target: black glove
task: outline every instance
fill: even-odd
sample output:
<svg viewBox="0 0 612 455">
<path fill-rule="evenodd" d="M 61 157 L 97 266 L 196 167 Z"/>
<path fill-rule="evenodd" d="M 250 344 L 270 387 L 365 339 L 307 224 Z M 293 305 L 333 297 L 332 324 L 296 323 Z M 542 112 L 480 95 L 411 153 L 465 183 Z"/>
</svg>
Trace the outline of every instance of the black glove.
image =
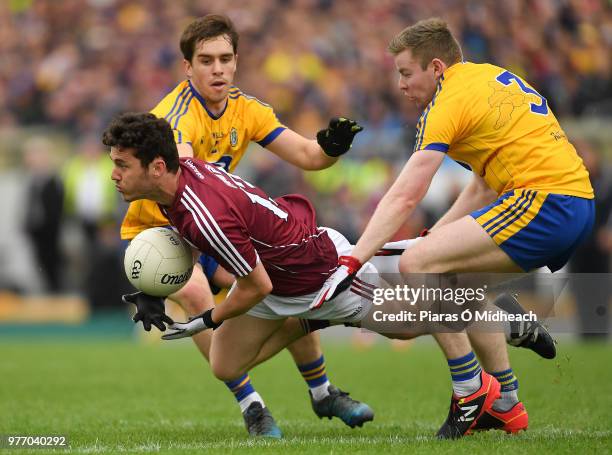
<svg viewBox="0 0 612 455">
<path fill-rule="evenodd" d="M 151 296 L 140 291 L 135 293 L 122 295 L 122 301 L 125 303 L 131 303 L 135 305 L 137 310 L 132 320 L 136 323 L 142 321 L 143 326 L 146 331 L 151 331 L 151 325 L 155 326 L 161 331 L 165 331 L 166 327 L 164 323 L 173 324 L 174 322 L 169 316 L 165 314 L 164 298 Z"/>
<path fill-rule="evenodd" d="M 347 152 L 350 148 L 355 135 L 364 129 L 356 122 L 346 118 L 341 117 L 339 118 L 331 118 L 328 128 L 321 130 L 317 133 L 317 142 L 328 156 L 337 157 Z"/>
</svg>

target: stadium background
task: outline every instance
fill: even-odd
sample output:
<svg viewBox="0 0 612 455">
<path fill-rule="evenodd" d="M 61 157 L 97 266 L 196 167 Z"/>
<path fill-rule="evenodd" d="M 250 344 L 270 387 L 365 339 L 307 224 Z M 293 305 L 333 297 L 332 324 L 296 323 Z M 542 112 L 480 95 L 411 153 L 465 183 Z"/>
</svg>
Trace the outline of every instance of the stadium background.
<svg viewBox="0 0 612 455">
<path fill-rule="evenodd" d="M 586 290 L 586 301 L 597 299 L 599 327 L 592 331 L 581 326 L 575 303 L 585 299 L 578 288 L 569 289 L 558 309 L 565 322 L 562 336 L 583 359 L 610 359 L 610 345 L 573 344 L 581 330 L 604 338 L 609 326 L 612 183 L 612 7 L 608 0 L 514 0 L 505 2 L 456 0 L 253 0 L 249 1 L 75 0 L 8 0 L 0 2 L 0 283 L 0 352 L 5 350 L 4 375 L 17 383 L 27 376 L 33 389 L 53 381 L 63 367 L 49 365 L 47 380 L 36 379 L 42 372 L 33 363 L 57 357 L 43 354 L 49 349 L 71 365 L 87 357 L 72 350 L 82 343 L 112 338 L 110 347 L 93 343 L 91 350 L 112 363 L 112 351 L 123 352 L 122 362 L 138 351 L 145 359 L 168 356 L 168 349 L 141 347 L 119 297 L 128 286 L 121 267 L 123 247 L 118 238 L 118 227 L 126 207 L 117 197 L 109 177 L 111 163 L 99 141 L 101 130 L 115 112 L 151 109 L 184 75 L 178 41 L 182 29 L 195 16 L 222 11 L 233 19 L 241 36 L 236 86 L 273 106 L 281 122 L 310 138 L 336 114 L 357 119 L 365 128 L 350 151 L 331 170 L 304 174 L 254 144 L 236 171 L 274 196 L 292 192 L 306 193 L 316 204 L 321 225 L 333 226 L 355 240 L 387 187 L 410 155 L 419 111 L 400 97 L 392 59 L 385 50 L 389 39 L 406 25 L 433 15 L 445 18 L 461 41 L 466 60 L 500 65 L 527 79 L 547 100 L 592 173 L 600 211 L 599 223 L 589 244 L 566 271 L 598 273 L 597 286 Z M 445 163 L 420 209 L 407 221 L 398 236 L 413 236 L 444 212 L 470 175 L 452 162 Z M 0 419 L 0 434 L 19 428 L 38 428 L 36 418 L 26 413 L 22 420 L 6 411 Z M 358 348 L 346 346 L 347 334 L 333 332 L 331 354 L 338 362 Z M 24 402 L 10 385 L 1 385 L 0 408 L 21 409 Z M 179 352 L 201 376 L 208 376 L 189 345 Z M 386 343 L 379 342 L 364 359 L 394 357 Z M 418 362 L 431 347 L 410 350 Z M 601 403 L 598 420 L 612 421 Z M 80 368 L 67 369 L 67 377 L 78 378 Z M 611 372 L 599 371 L 610 383 Z M 231 408 L 228 396 L 219 401 Z"/>
</svg>

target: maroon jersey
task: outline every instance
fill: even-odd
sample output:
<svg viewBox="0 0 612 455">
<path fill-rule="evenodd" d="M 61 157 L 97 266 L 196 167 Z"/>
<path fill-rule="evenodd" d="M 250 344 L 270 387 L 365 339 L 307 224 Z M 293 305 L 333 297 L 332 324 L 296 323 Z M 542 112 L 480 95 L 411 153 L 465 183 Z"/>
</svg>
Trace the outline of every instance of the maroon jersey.
<svg viewBox="0 0 612 455">
<path fill-rule="evenodd" d="M 295 194 L 273 199 L 256 187 L 238 177 L 204 161 L 191 158 L 181 158 L 179 186 L 173 206 L 161 208 L 171 223 L 183 237 L 200 251 L 213 257 L 227 270 L 239 277 L 249 275 L 259 259 L 265 268 L 273 285 L 272 294 L 280 296 L 297 296 L 317 291 L 337 265 L 337 251 L 326 231 L 317 227 L 314 208 L 305 197 Z"/>
</svg>

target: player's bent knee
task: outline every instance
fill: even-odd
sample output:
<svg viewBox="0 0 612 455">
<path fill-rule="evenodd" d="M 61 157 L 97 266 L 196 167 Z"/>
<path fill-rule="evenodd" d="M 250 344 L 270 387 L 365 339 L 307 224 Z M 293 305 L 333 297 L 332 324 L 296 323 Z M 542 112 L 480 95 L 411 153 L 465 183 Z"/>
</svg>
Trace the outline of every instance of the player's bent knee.
<svg viewBox="0 0 612 455">
<path fill-rule="evenodd" d="M 410 340 L 422 335 L 425 333 L 411 332 L 402 332 L 400 333 L 382 333 L 381 335 L 385 336 L 385 337 L 390 339 L 405 340 Z"/>
<path fill-rule="evenodd" d="M 426 273 L 426 265 L 421 259 L 419 254 L 405 254 L 400 258 L 399 265 L 399 271 L 401 275 L 405 277 L 413 273 Z"/>
<path fill-rule="evenodd" d="M 218 379 L 222 381 L 231 381 L 243 375 L 247 371 L 242 371 L 243 369 L 239 368 L 238 365 L 234 365 L 230 364 L 227 360 L 223 361 L 213 358 L 210 359 L 210 364 L 213 375 Z"/>
<path fill-rule="evenodd" d="M 426 254 L 421 254 L 417 251 L 412 251 L 411 249 L 410 254 L 403 254 L 399 262 L 399 273 L 405 278 L 411 274 L 420 273 L 447 273 L 451 271 L 447 264 L 429 261 Z"/>
</svg>

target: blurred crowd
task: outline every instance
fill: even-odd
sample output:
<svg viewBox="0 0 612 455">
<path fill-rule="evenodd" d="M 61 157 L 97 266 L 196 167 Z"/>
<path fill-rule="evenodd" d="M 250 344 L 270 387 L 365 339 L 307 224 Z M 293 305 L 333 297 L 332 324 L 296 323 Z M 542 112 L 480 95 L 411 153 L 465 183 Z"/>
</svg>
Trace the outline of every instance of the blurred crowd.
<svg viewBox="0 0 612 455">
<path fill-rule="evenodd" d="M 303 133 L 316 130 L 330 115 L 341 112 L 364 120 L 375 129 L 413 124 L 416 113 L 397 97 L 392 60 L 385 49 L 391 37 L 406 26 L 422 18 L 437 15 L 447 20 L 463 45 L 466 60 L 498 64 L 526 78 L 548 99 L 557 115 L 612 114 L 611 64 L 612 34 L 612 8 L 607 0 L 511 0 L 507 1 L 437 0 L 426 2 L 415 0 L 268 0 L 207 1 L 183 0 L 8 0 L 0 3 L 0 124 L 52 124 L 78 134 L 98 130 L 113 113 L 129 109 L 148 110 L 183 76 L 178 40 L 184 27 L 192 18 L 211 12 L 225 12 L 234 20 L 241 34 L 238 82 L 242 89 L 274 105 L 281 119 Z M 377 148 L 385 146 L 376 135 Z M 392 143 L 395 136 L 383 139 Z"/>
<path fill-rule="evenodd" d="M 352 240 L 356 239 L 380 197 L 410 154 L 419 112 L 400 97 L 392 57 L 385 51 L 389 40 L 406 26 L 431 15 L 444 18 L 461 42 L 466 61 L 497 63 L 528 80 L 549 102 L 557 116 L 612 116 L 612 8 L 608 0 L 429 0 L 237 0 L 230 2 L 219 0 L 7 0 L 0 3 L 0 129 L 43 125 L 66 133 L 74 143 L 74 155 L 63 168 L 64 211 L 81 225 L 87 242 L 98 241 L 100 232 L 106 232 L 111 220 L 120 221 L 124 207 L 108 194 L 109 181 L 97 183 L 106 154 L 95 142 L 112 115 L 127 110 L 149 110 L 185 76 L 178 44 L 183 28 L 195 17 L 219 11 L 232 17 L 240 34 L 237 86 L 273 106 L 281 122 L 311 138 L 331 117 L 342 114 L 356 119 L 365 126 L 349 155 L 329 171 L 304 174 L 253 149 L 238 171 L 275 195 L 297 190 L 314 198 L 323 223 L 340 229 Z M 407 224 L 400 236 L 413 236 L 445 210 L 461 188 L 464 176 L 448 171 L 457 177 L 446 180 Z M 83 196 L 73 197 L 89 185 Z"/>
</svg>

